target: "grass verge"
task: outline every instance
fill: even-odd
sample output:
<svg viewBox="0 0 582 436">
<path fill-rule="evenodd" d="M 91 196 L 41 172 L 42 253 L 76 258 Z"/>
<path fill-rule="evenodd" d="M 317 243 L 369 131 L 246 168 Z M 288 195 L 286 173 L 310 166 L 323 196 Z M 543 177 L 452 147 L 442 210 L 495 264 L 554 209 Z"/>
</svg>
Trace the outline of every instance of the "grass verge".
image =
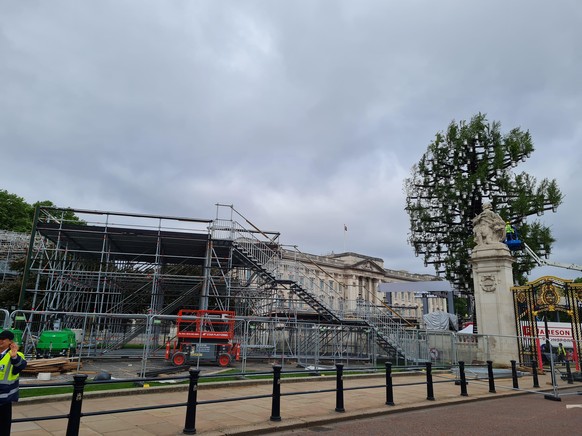
<svg viewBox="0 0 582 436">
<path fill-rule="evenodd" d="M 199 384 L 234 381 L 243 379 L 246 380 L 259 380 L 272 379 L 272 374 L 265 374 L 253 375 L 249 373 L 242 375 L 237 369 L 232 369 L 222 372 L 219 376 L 201 377 L 199 380 Z M 44 387 L 27 388 L 21 385 L 20 394 L 20 398 L 30 398 L 72 393 L 73 389 L 72 386 Z M 143 389 L 143 384 L 136 382 L 125 382 L 121 381 L 116 383 L 87 383 L 83 392 L 112 391 L 123 389 Z M 300 378 L 304 378 L 316 376 L 327 376 L 331 377 L 335 376 L 335 371 L 305 371 L 307 372 L 287 373 L 282 373 L 281 379 Z M 168 386 L 168 383 L 153 381 L 146 382 L 150 387 L 159 386 Z M 369 374 L 369 371 L 358 371 L 354 372 L 345 372 L 344 375 Z M 189 384 L 189 379 L 177 381 L 171 385 Z"/>
</svg>

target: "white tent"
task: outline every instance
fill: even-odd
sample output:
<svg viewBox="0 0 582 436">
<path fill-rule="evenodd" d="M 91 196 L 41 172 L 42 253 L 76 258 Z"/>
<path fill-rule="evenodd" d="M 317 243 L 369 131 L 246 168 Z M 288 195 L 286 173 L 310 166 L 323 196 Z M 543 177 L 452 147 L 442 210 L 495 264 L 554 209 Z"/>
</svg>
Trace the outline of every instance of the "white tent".
<svg viewBox="0 0 582 436">
<path fill-rule="evenodd" d="M 469 323 L 466 327 L 461 330 L 458 331 L 459 334 L 473 334 L 473 323 Z"/>
</svg>

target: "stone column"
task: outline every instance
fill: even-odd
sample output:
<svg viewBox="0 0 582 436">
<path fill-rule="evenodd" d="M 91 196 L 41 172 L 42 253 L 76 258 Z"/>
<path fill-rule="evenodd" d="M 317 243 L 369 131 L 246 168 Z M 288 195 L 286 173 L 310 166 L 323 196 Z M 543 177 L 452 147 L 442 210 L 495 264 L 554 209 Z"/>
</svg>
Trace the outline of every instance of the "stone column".
<svg viewBox="0 0 582 436">
<path fill-rule="evenodd" d="M 514 261 L 505 243 L 499 241 L 504 237 L 504 230 L 499 231 L 499 225 L 503 230 L 505 222 L 496 214 L 497 218 L 490 224 L 490 233 L 475 224 L 475 233 L 477 245 L 472 251 L 471 260 L 473 274 L 475 305 L 478 333 L 482 335 L 487 335 L 486 349 L 480 347 L 483 352 L 489 354 L 488 358 L 496 364 L 505 366 L 510 365 L 511 360 L 519 361 L 516 328 L 512 294 L 510 289 L 513 285 L 512 265 Z M 478 220 L 484 214 L 494 213 L 484 205 L 484 212 L 474 220 L 481 224 Z"/>
</svg>

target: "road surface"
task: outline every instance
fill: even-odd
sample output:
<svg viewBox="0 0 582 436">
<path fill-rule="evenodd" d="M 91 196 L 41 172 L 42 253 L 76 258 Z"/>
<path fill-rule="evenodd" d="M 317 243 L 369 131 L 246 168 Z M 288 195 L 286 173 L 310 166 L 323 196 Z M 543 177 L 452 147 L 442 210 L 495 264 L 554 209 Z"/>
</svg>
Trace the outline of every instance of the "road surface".
<svg viewBox="0 0 582 436">
<path fill-rule="evenodd" d="M 528 394 L 519 396 L 494 399 L 429 408 L 423 410 L 395 413 L 373 418 L 322 425 L 309 428 L 283 432 L 279 435 L 307 436 L 340 434 L 344 436 L 354 435 L 363 436 L 398 435 L 428 435 L 432 436 L 457 435 L 467 436 L 496 435 L 582 435 L 582 395 L 562 396 L 561 402 L 546 400 L 541 394 Z"/>
</svg>

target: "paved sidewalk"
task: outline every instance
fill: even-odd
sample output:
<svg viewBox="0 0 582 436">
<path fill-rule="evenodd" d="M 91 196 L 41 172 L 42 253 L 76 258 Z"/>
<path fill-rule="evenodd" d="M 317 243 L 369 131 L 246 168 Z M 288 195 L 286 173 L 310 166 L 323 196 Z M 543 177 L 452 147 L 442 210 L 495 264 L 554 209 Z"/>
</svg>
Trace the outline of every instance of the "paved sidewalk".
<svg viewBox="0 0 582 436">
<path fill-rule="evenodd" d="M 497 393 L 490 393 L 487 380 L 468 380 L 468 397 L 461 396 L 460 386 L 454 384 L 454 376 L 450 373 L 433 373 L 435 401 L 427 400 L 426 376 L 422 375 L 393 376 L 395 406 L 387 406 L 384 375 L 344 377 L 344 389 L 366 386 L 366 388 L 344 391 L 344 413 L 336 412 L 336 392 L 319 392 L 328 389 L 335 389 L 335 376 L 319 377 L 315 380 L 303 381 L 282 379 L 281 384 L 281 395 L 305 391 L 317 391 L 317 393 L 282 396 L 280 411 L 281 421 L 271 421 L 271 399 L 267 398 L 198 405 L 195 426 L 197 434 L 211 435 L 260 434 L 345 420 L 415 409 L 441 406 L 453 403 L 488 399 L 521 393 L 513 390 L 511 378 L 497 379 L 495 383 Z M 129 412 L 85 417 L 81 418 L 80 435 L 181 435 L 185 424 L 185 407 L 170 408 L 136 412 Z M 149 388 L 147 394 L 95 397 L 87 393 L 83 400 L 83 412 L 87 412 L 187 402 L 187 391 L 156 390 Z M 219 387 L 202 384 L 198 389 L 198 402 L 272 393 L 272 385 L 243 382 L 221 383 Z M 67 414 L 70 407 L 70 398 L 59 401 L 22 401 L 15 404 L 13 418 L 32 417 Z M 66 435 L 67 419 L 13 423 L 12 434 L 18 436 Z M 519 379 L 520 389 L 531 389 L 533 381 L 529 374 Z M 539 380 L 542 389 L 551 388 L 548 375 L 540 375 Z M 411 386 L 398 386 L 407 383 L 419 383 Z"/>
</svg>

